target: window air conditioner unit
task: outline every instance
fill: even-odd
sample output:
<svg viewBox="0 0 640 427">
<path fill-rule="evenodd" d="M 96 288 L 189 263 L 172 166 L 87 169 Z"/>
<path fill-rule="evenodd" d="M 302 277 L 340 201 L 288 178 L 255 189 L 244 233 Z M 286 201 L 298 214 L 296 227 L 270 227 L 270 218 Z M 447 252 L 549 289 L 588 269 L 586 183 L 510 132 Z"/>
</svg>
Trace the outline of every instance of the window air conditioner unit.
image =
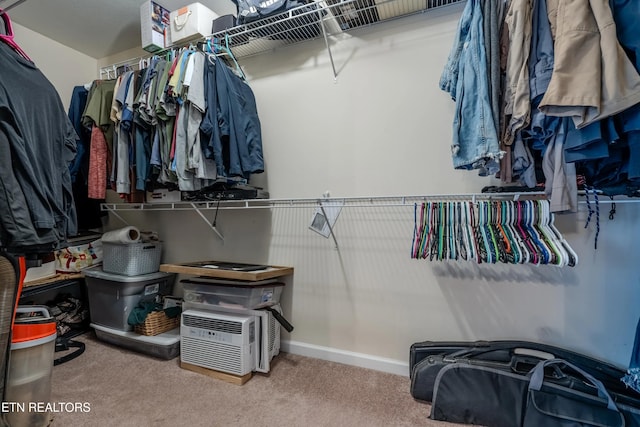
<svg viewBox="0 0 640 427">
<path fill-rule="evenodd" d="M 241 376 L 248 374 L 255 370 L 258 362 L 258 350 L 256 338 L 260 332 L 256 330 L 257 324 L 255 315 L 234 314 L 208 311 L 193 310 L 189 309 L 183 312 L 181 318 L 181 350 L 181 361 L 206 368 Z"/>
<path fill-rule="evenodd" d="M 184 328 L 184 313 L 193 312 L 204 313 L 208 315 L 215 314 L 225 315 L 229 316 L 252 317 L 255 323 L 254 329 L 255 333 L 255 350 L 256 364 L 254 370 L 257 372 L 268 373 L 270 370 L 270 361 L 280 352 L 281 340 L 281 326 L 270 311 L 258 309 L 241 309 L 210 305 L 185 301 L 183 304 L 183 320 L 181 324 L 181 360 L 187 363 L 210 368 L 216 370 L 223 370 L 219 368 L 210 367 L 214 363 L 210 362 L 206 365 L 196 362 L 197 358 L 195 355 L 189 355 L 184 351 L 191 351 L 195 352 L 200 351 L 195 347 L 196 341 L 191 341 L 190 336 L 191 332 L 188 328 Z M 282 315 L 282 310 L 280 304 L 276 304 L 269 307 Z M 218 357 L 210 353 L 209 357 Z M 185 354 L 190 361 L 184 358 Z M 186 350 L 184 344 L 187 343 Z M 208 357 L 202 355 L 198 357 Z"/>
</svg>

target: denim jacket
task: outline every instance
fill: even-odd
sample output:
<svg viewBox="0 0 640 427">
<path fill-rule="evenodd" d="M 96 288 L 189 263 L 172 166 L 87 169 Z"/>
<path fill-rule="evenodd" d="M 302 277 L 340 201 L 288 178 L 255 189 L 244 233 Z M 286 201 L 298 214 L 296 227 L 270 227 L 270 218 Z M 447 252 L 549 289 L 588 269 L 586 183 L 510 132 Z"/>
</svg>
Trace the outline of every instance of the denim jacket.
<svg viewBox="0 0 640 427">
<path fill-rule="evenodd" d="M 456 104 L 453 125 L 453 137 L 452 150 L 453 164 L 456 169 L 473 169 L 486 168 L 490 162 L 493 166 L 489 172 L 496 173 L 498 166 L 495 160 L 504 155 L 500 148 L 490 100 L 486 52 L 485 51 L 482 6 L 480 0 L 468 0 L 458 25 L 456 37 L 440 80 L 440 88 L 449 93 Z"/>
</svg>

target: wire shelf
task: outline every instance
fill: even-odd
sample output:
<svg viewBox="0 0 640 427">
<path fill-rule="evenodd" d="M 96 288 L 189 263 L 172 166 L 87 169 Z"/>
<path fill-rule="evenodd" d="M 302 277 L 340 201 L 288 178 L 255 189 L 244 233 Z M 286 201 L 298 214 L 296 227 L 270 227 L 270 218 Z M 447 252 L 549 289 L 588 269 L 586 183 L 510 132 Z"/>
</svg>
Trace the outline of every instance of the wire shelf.
<svg viewBox="0 0 640 427">
<path fill-rule="evenodd" d="M 359 28 L 429 10 L 462 2 L 466 0 L 325 0 L 311 3 L 293 8 L 283 13 L 215 33 L 210 36 L 228 45 L 236 58 L 248 57 L 283 46 L 327 36 L 333 36 Z"/>
<path fill-rule="evenodd" d="M 220 44 L 228 47 L 236 59 L 253 56 L 285 46 L 316 39 L 323 38 L 331 56 L 328 38 L 347 33 L 352 30 L 395 19 L 463 2 L 467 0 L 319 0 L 297 7 L 279 14 L 217 32 L 201 40 L 213 39 Z M 108 65 L 100 69 L 100 78 L 113 78 L 117 75 L 115 67 L 124 66 L 139 70 L 143 57 L 138 57 Z M 173 46 L 164 50 L 176 49 L 180 46 Z M 335 78 L 337 74 L 331 58 Z M 158 51 L 150 56 L 159 55 Z"/>
<path fill-rule="evenodd" d="M 539 198 L 544 197 L 544 192 L 530 191 L 532 192 L 508 193 L 441 194 L 419 195 L 379 196 L 347 197 L 343 198 L 333 197 L 278 199 L 260 199 L 226 200 L 170 202 L 148 203 L 101 203 L 101 210 L 110 212 L 121 211 L 151 211 L 208 210 L 281 208 L 306 208 L 319 206 L 320 204 L 341 202 L 344 207 L 410 206 L 427 201 L 461 201 L 518 199 L 523 198 Z"/>
</svg>

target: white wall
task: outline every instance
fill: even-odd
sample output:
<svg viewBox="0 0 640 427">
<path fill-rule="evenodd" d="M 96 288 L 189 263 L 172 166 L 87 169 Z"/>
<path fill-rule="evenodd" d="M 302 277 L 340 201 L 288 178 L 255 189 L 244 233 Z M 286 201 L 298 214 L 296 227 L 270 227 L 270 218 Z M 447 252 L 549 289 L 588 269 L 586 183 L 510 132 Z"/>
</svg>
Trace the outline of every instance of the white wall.
<svg viewBox="0 0 640 427">
<path fill-rule="evenodd" d="M 295 267 L 294 277 L 282 296 L 285 313 L 294 325 L 289 350 L 406 373 L 410 344 L 423 340 L 517 339 L 539 341 L 583 352 L 623 367 L 628 364 L 640 308 L 640 270 L 634 248 L 640 235 L 639 204 L 618 205 L 615 220 L 607 220 L 608 206 L 602 205 L 598 250 L 593 250 L 595 226 L 584 229 L 585 211 L 556 218 L 559 227 L 581 258 L 577 269 L 542 266 L 472 265 L 459 262 L 434 262 L 411 260 L 409 254 L 413 229 L 413 207 L 355 207 L 344 209 L 335 228 L 339 246 L 307 229 L 313 208 L 281 208 L 265 210 L 220 211 L 216 224 L 226 238 L 223 244 L 194 212 L 121 213 L 129 223 L 159 230 L 165 242 L 164 263 L 212 259 L 268 263 Z M 273 198 L 318 197 L 327 190 L 337 197 L 479 192 L 483 186 L 494 183 L 474 172 L 453 170 L 449 150 L 454 103 L 438 87 L 439 76 L 450 49 L 461 8 L 455 7 L 364 29 L 343 40 L 331 42 L 338 75 L 335 81 L 323 41 L 308 42 L 241 61 L 256 96 L 262 127 L 267 173 L 255 178 L 254 184 L 267 186 Z M 119 227 L 123 224 L 112 217 L 108 227 Z M 367 358 L 380 361 L 382 365 L 367 365 Z"/>
<path fill-rule="evenodd" d="M 12 23 L 15 39 L 18 44 L 51 82 L 57 90 L 66 109 L 69 105 L 74 86 L 81 85 L 92 81 L 97 78 L 97 60 L 91 57 L 70 48 L 16 23 Z"/>
</svg>

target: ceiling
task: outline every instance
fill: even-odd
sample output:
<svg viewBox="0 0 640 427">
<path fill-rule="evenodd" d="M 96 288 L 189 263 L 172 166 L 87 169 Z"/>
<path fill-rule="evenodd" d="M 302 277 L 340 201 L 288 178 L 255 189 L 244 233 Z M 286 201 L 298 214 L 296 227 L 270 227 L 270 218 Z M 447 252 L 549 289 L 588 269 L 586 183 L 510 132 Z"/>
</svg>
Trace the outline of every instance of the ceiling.
<svg viewBox="0 0 640 427">
<path fill-rule="evenodd" d="M 12 21 L 18 24 L 92 57 L 99 59 L 133 48 L 140 47 L 141 39 L 140 8 L 145 0 L 0 0 L 0 8 L 7 8 Z M 199 0 L 199 2 L 222 15 L 236 9 L 231 0 Z M 190 0 L 159 0 L 156 2 L 169 10 L 176 10 L 196 1 Z"/>
</svg>

